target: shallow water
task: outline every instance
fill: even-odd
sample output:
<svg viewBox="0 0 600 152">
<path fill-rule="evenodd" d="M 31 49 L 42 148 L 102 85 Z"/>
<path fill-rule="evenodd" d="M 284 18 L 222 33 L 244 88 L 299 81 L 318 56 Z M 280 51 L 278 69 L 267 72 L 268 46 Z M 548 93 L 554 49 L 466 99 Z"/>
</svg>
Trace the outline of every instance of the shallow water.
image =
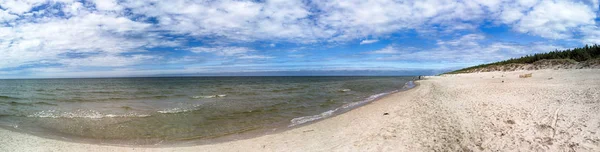
<svg viewBox="0 0 600 152">
<path fill-rule="evenodd" d="M 0 126 L 12 128 L 21 131 L 37 134 L 50 134 L 61 137 L 99 140 L 108 143 L 144 144 L 155 144 L 167 141 L 172 142 L 202 139 L 208 139 L 257 130 L 266 130 L 281 127 L 290 127 L 329 117 L 367 103 L 386 94 L 411 87 L 412 83 L 407 83 L 415 77 L 180 77 L 178 78 L 128 78 L 94 79 L 41 79 L 19 80 L 0 80 Z"/>
</svg>

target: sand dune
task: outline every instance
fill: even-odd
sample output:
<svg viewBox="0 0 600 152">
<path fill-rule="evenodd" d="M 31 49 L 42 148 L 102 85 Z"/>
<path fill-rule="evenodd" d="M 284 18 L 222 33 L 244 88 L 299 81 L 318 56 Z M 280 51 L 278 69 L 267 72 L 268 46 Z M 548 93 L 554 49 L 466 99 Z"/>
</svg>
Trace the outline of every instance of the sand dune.
<svg viewBox="0 0 600 152">
<path fill-rule="evenodd" d="M 499 151 L 600 151 L 600 70 L 581 69 L 579 70 L 551 70 L 477 73 L 429 77 L 425 80 L 418 82 L 419 86 L 411 90 L 394 94 L 341 115 L 315 123 L 279 133 L 249 139 L 206 145 L 183 147 L 122 147 L 75 143 L 48 139 L 0 129 L 0 151 Z M 533 73 L 531 78 L 519 78 L 520 74 Z"/>
</svg>

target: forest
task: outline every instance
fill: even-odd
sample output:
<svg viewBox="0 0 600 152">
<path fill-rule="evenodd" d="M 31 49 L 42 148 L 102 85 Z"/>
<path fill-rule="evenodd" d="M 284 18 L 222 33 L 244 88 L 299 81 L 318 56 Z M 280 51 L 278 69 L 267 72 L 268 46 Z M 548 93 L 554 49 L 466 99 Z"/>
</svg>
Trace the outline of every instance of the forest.
<svg viewBox="0 0 600 152">
<path fill-rule="evenodd" d="M 578 62 L 585 61 L 592 59 L 596 59 L 600 58 L 600 45 L 595 44 L 591 46 L 587 45 L 583 47 L 579 48 L 570 49 L 564 50 L 557 50 L 549 52 L 543 53 L 539 53 L 531 55 L 527 55 L 519 58 L 513 58 L 506 60 L 492 63 L 484 64 L 479 65 L 458 70 L 446 73 L 445 74 L 463 73 L 470 70 L 480 68 L 485 68 L 490 66 L 511 64 L 515 63 L 520 64 L 530 64 L 540 60 L 547 59 L 568 59 L 573 60 Z"/>
</svg>

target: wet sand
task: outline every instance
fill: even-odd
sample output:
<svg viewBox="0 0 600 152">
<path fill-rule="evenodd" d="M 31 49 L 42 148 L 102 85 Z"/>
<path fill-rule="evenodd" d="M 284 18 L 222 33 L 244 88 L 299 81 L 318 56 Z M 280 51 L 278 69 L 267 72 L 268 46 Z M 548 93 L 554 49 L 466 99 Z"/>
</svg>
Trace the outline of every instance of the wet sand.
<svg viewBox="0 0 600 152">
<path fill-rule="evenodd" d="M 407 91 L 396 93 L 346 113 L 321 121 L 282 132 L 248 139 L 213 144 L 181 147 L 124 147 L 77 143 L 43 138 L 26 134 L 0 129 L 0 151 L 468 151 L 585 151 L 600 151 L 600 70 L 596 69 L 586 70 L 548 70 L 505 72 L 492 72 L 429 77 L 425 80 L 419 81 L 417 87 Z M 531 78 L 519 78 L 520 74 L 533 73 Z"/>
</svg>

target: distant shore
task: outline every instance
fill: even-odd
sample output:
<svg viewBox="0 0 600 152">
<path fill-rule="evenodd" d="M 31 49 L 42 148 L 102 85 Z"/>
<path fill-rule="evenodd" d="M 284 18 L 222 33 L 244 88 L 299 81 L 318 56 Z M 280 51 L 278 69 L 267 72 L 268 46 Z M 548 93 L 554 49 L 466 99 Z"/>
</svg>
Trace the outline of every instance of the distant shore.
<svg viewBox="0 0 600 152">
<path fill-rule="evenodd" d="M 121 147 L 67 142 L 43 138 L 26 134 L 0 129 L 0 151 L 433 151 L 571 151 L 600 151 L 600 98 L 600 69 L 569 70 L 549 70 L 477 73 L 436 76 L 431 76 L 417 82 L 419 86 L 413 89 L 389 95 L 381 99 L 343 114 L 311 124 L 282 132 L 253 138 L 213 144 L 184 147 L 147 148 L 141 147 Z M 530 78 L 519 78 L 519 75 L 532 73 Z"/>
</svg>

